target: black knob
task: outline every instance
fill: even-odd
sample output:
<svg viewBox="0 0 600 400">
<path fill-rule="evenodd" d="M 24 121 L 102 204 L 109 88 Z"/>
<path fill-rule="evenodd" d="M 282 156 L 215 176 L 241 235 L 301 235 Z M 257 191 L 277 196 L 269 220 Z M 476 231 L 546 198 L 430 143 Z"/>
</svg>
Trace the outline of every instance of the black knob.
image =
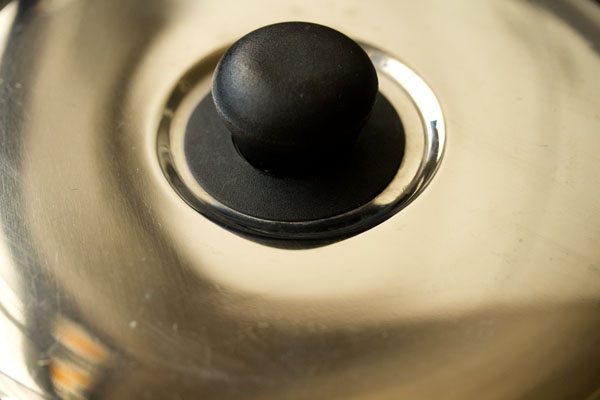
<svg viewBox="0 0 600 400">
<path fill-rule="evenodd" d="M 287 22 L 264 27 L 247 34 L 230 47 L 219 62 L 214 76 L 212 94 L 218 113 L 230 132 L 239 152 L 254 166 L 277 175 L 303 175 L 314 173 L 335 163 L 348 154 L 368 118 L 378 91 L 377 74 L 367 54 L 358 44 L 340 32 L 324 26 L 306 22 Z"/>
</svg>

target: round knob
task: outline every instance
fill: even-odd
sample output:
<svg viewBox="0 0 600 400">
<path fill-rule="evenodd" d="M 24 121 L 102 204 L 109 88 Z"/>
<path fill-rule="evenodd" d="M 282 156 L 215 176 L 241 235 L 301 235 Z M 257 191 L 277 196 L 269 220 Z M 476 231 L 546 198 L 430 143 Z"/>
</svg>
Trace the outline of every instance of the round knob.
<svg viewBox="0 0 600 400">
<path fill-rule="evenodd" d="M 348 154 L 370 113 L 378 91 L 377 74 L 368 56 L 360 46 L 342 33 L 324 26 L 306 22 L 288 22 L 263 27 L 244 36 L 229 48 L 218 64 L 213 81 L 212 96 L 218 112 L 229 131 L 238 150 L 246 160 L 256 167 L 277 175 L 304 175 L 325 169 Z"/>
</svg>

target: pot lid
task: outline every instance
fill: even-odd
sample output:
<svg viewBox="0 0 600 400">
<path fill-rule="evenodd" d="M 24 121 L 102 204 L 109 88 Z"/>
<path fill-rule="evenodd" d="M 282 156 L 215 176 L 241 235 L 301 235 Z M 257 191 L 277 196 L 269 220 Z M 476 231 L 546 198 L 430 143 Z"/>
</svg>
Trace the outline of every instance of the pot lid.
<svg viewBox="0 0 600 400">
<path fill-rule="evenodd" d="M 164 0 L 23 0 L 10 2 L 1 10 L 0 124 L 0 397 L 26 398 L 171 399 L 361 399 L 436 398 L 545 399 L 598 398 L 600 318 L 600 210 L 598 206 L 600 128 L 600 9 L 595 2 L 581 0 L 368 2 L 270 1 L 263 2 Z M 232 43 L 258 28 L 285 21 L 304 21 L 331 27 L 358 42 L 376 69 L 379 90 L 401 122 L 403 146 L 397 173 L 369 198 L 326 218 L 265 219 L 208 190 L 193 169 L 188 150 L 185 133 L 202 98 L 210 101 L 213 72 L 220 58 Z M 201 117 L 196 133 L 207 127 Z"/>
</svg>

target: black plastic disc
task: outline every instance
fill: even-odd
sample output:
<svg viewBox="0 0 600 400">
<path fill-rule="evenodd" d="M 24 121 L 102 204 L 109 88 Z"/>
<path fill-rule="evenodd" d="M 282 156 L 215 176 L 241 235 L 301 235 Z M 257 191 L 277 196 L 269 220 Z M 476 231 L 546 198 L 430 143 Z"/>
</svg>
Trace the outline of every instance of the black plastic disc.
<svg viewBox="0 0 600 400">
<path fill-rule="evenodd" d="M 188 165 L 195 179 L 210 195 L 223 204 L 241 213 L 263 219 L 286 222 L 308 221 L 335 216 L 362 206 L 377 196 L 389 183 L 397 173 L 404 153 L 404 134 L 402 124 L 394 108 L 382 94 L 378 94 L 369 119 L 359 135 L 348 157 L 334 168 L 318 174 L 296 178 L 272 176 L 254 167 L 239 154 L 226 127 L 217 113 L 211 94 L 207 94 L 200 102 L 192 114 L 187 126 L 184 141 L 184 150 Z"/>
</svg>

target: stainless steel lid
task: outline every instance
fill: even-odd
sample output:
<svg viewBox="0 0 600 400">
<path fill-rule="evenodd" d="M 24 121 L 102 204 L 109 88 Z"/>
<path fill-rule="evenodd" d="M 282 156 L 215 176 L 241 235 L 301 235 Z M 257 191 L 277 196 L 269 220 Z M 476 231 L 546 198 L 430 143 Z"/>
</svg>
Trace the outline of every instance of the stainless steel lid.
<svg viewBox="0 0 600 400">
<path fill-rule="evenodd" d="M 206 399 L 595 399 L 600 398 L 600 223 L 598 153 L 600 146 L 600 7 L 592 1 L 514 0 L 431 0 L 416 2 L 278 1 L 104 0 L 13 0 L 1 11 L 0 128 L 0 398 Z M 326 246 L 301 250 L 279 249 L 249 240 L 217 226 L 180 197 L 161 167 L 158 143 L 160 123 L 172 111 L 165 106 L 177 86 L 189 94 L 206 89 L 204 83 L 180 80 L 190 69 L 251 30 L 277 21 L 304 20 L 331 26 L 400 60 L 428 84 L 442 108 L 447 135 L 444 158 L 426 190 L 394 216 L 357 236 Z M 418 112 L 403 119 L 407 131 L 423 131 Z M 398 110 L 415 109 L 410 97 L 397 96 Z"/>
</svg>

